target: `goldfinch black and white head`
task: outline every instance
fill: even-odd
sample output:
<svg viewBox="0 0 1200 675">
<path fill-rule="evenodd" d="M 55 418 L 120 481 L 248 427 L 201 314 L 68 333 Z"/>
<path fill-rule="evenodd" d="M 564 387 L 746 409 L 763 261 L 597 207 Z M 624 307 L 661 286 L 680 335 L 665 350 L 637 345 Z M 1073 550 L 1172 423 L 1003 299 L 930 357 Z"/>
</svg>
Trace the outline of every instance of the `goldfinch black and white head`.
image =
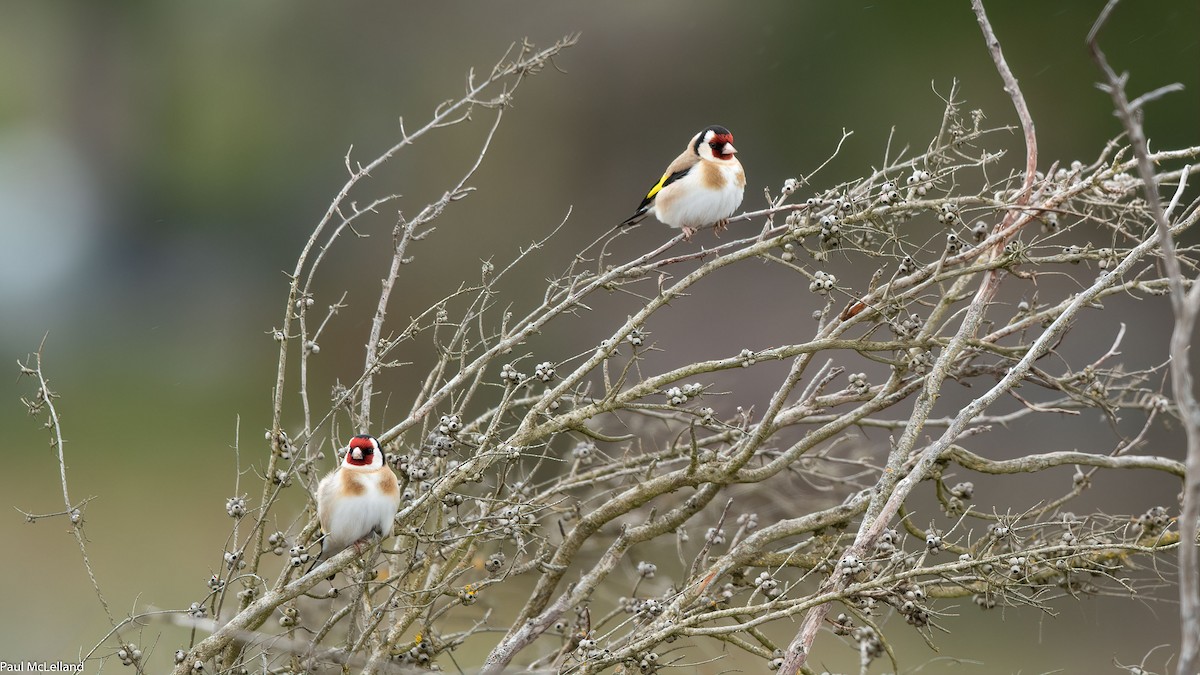
<svg viewBox="0 0 1200 675">
<path fill-rule="evenodd" d="M 742 201 L 745 184 L 745 174 L 742 166 L 735 156 L 732 133 L 724 127 L 715 125 L 706 128 L 692 138 L 684 152 L 669 165 L 659 181 L 650 189 L 633 215 L 621 224 L 626 225 L 634 224 L 651 214 L 665 224 L 682 229 L 687 240 L 698 229 L 713 224 L 718 231 L 724 229 L 727 219 L 732 216 Z"/>
</svg>

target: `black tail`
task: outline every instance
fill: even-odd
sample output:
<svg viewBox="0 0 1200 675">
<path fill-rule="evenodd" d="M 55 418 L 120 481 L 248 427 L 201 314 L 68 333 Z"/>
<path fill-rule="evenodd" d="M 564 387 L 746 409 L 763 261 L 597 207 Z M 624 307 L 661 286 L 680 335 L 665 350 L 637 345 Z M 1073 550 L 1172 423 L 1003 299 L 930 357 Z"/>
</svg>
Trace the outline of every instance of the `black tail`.
<svg viewBox="0 0 1200 675">
<path fill-rule="evenodd" d="M 305 574 L 311 573 L 313 569 L 320 564 L 323 560 L 322 555 L 317 555 L 319 556 L 314 557 L 311 564 L 305 572 Z"/>
<path fill-rule="evenodd" d="M 317 540 L 321 545 L 321 549 L 320 553 L 313 557 L 312 563 L 306 571 L 305 574 L 311 573 L 313 569 L 319 565 L 334 553 L 334 551 L 330 551 L 326 543 L 327 535 L 323 535 Z"/>
<path fill-rule="evenodd" d="M 632 216 L 621 222 L 620 226 L 630 226 L 636 224 L 642 220 L 647 216 L 649 210 L 649 206 L 643 206 L 636 211 Z"/>
</svg>

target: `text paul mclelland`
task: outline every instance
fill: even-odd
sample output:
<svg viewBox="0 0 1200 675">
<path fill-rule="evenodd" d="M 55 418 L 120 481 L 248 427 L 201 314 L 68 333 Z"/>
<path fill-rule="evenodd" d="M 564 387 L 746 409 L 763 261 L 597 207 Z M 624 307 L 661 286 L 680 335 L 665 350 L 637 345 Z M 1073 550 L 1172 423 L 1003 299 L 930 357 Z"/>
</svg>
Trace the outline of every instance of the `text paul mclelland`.
<svg viewBox="0 0 1200 675">
<path fill-rule="evenodd" d="M 0 660 L 0 672 L 23 673 L 53 672 L 60 673 L 81 673 L 83 669 L 82 661 L 77 662 L 57 661 L 38 661 Z"/>
</svg>

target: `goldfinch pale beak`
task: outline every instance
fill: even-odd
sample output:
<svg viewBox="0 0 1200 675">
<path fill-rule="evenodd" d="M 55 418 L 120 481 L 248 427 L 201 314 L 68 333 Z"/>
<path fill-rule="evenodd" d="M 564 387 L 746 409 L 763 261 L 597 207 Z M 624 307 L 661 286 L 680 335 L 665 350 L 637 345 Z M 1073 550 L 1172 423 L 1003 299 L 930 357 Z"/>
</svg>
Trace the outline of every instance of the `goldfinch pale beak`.
<svg viewBox="0 0 1200 675">
<path fill-rule="evenodd" d="M 351 456 L 354 460 L 358 461 L 363 459 L 363 453 L 361 448 L 355 447 L 351 452 Z"/>
<path fill-rule="evenodd" d="M 733 155 L 737 152 L 732 143 L 725 143 L 724 145 L 722 154 L 729 155 Z"/>
</svg>

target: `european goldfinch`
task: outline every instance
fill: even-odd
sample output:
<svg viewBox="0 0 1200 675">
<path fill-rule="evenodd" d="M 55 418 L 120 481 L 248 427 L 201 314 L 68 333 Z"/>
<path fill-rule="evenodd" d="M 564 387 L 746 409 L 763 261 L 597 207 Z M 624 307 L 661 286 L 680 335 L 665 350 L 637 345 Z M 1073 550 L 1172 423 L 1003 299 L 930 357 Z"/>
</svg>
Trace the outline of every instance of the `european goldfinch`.
<svg viewBox="0 0 1200 675">
<path fill-rule="evenodd" d="M 324 535 L 321 553 L 316 562 L 323 561 L 352 544 L 358 546 L 361 540 L 373 532 L 384 538 L 391 536 L 394 517 L 401 502 L 397 477 L 384 461 L 384 455 L 377 440 L 373 436 L 362 434 L 353 437 L 349 442 L 343 464 L 320 480 L 317 492 L 318 518 Z"/>
<path fill-rule="evenodd" d="M 732 144 L 733 137 L 730 131 L 720 126 L 710 126 L 694 136 L 683 153 L 670 164 L 656 185 L 650 189 L 633 215 L 621 225 L 633 225 L 652 213 L 661 223 L 682 229 L 685 239 L 690 239 L 697 229 L 714 224 L 717 231 L 723 230 L 729 217 L 734 213 L 742 201 L 745 184 L 745 175 L 742 165 L 734 156 L 736 151 Z"/>
</svg>

